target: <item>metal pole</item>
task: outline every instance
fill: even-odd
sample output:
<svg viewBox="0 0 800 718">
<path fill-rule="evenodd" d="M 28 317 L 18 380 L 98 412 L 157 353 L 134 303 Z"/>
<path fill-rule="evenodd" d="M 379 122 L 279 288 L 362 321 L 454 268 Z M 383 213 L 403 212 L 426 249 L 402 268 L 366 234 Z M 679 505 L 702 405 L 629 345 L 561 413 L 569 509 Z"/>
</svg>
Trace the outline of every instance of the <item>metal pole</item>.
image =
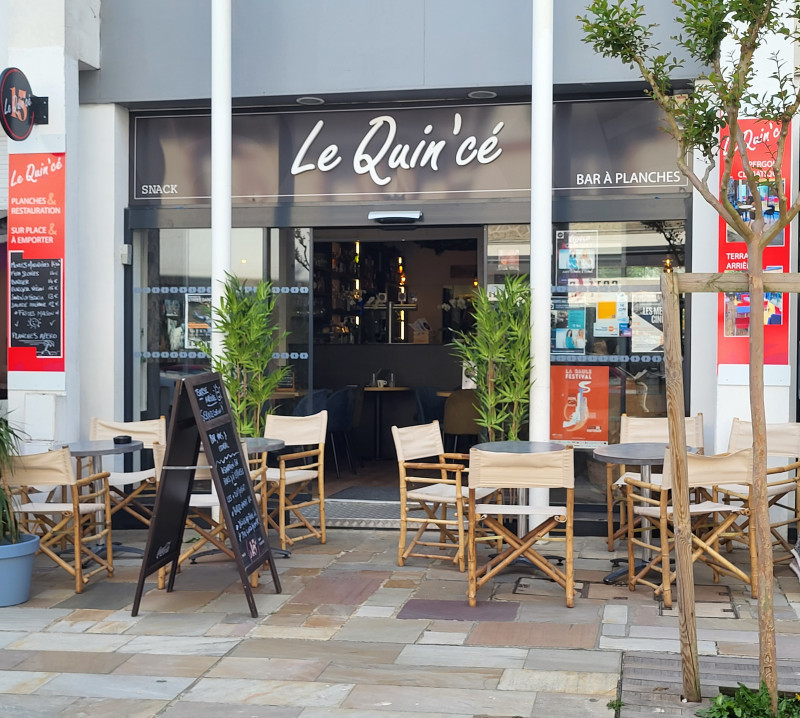
<svg viewBox="0 0 800 718">
<path fill-rule="evenodd" d="M 211 145 L 211 262 L 212 326 L 211 345 L 213 354 L 218 357 L 222 346 L 222 336 L 215 326 L 214 318 L 220 305 L 226 274 L 230 272 L 231 234 L 231 131 L 232 115 L 231 86 L 231 0 L 212 0 L 211 15 Z"/>
<path fill-rule="evenodd" d="M 536 441 L 550 441 L 550 321 L 552 242 L 552 154 L 553 50 L 553 0 L 532 0 L 532 79 L 531 102 L 531 212 L 530 235 L 530 276 L 532 303 L 531 312 L 531 348 L 533 365 L 530 410 L 530 439 Z M 529 502 L 533 505 L 547 505 L 549 501 L 549 490 L 535 489 L 530 491 Z"/>
</svg>

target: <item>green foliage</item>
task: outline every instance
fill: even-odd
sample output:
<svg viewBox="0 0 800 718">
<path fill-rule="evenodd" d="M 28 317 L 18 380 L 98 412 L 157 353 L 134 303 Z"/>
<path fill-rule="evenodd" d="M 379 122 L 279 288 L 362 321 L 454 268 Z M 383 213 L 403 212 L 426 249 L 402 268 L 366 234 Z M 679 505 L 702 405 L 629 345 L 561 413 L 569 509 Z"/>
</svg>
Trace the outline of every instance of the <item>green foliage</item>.
<svg viewBox="0 0 800 718">
<path fill-rule="evenodd" d="M 468 372 L 475 382 L 479 413 L 478 425 L 486 428 L 489 441 L 518 440 L 522 429 L 528 420 L 531 378 L 530 327 L 530 290 L 527 276 L 507 276 L 503 287 L 491 299 L 485 289 L 479 288 L 474 291 L 473 305 L 475 325 L 471 333 L 459 332 L 453 344 L 455 354 L 470 368 Z"/>
<path fill-rule="evenodd" d="M 611 700 L 607 703 L 606 707 L 610 710 L 617 712 L 626 704 L 619 698 L 615 699 Z"/>
<path fill-rule="evenodd" d="M 263 431 L 263 416 L 270 411 L 270 398 L 289 367 L 274 365 L 272 357 L 288 335 L 277 327 L 274 319 L 275 301 L 271 282 L 262 281 L 252 288 L 234 276 L 228 274 L 220 306 L 213 325 L 222 335 L 222 349 L 219 355 L 214 356 L 209 345 L 201 344 L 201 349 L 211 357 L 212 370 L 220 373 L 227 390 L 239 433 L 243 436 L 261 436 Z"/>
<path fill-rule="evenodd" d="M 8 468 L 11 456 L 16 453 L 18 442 L 21 438 L 19 434 L 11 425 L 6 417 L 0 417 L 0 540 L 12 543 L 18 542 L 20 533 L 15 514 L 13 510 L 11 493 L 4 476 Z"/>
<path fill-rule="evenodd" d="M 751 689 L 740 683 L 738 688 L 733 696 L 721 694 L 716 697 L 709 708 L 700 710 L 696 714 L 702 718 L 800 718 L 800 700 L 797 696 L 780 698 L 778 704 L 778 710 L 777 714 L 772 711 L 770 695 L 763 681 L 758 691 Z"/>
</svg>

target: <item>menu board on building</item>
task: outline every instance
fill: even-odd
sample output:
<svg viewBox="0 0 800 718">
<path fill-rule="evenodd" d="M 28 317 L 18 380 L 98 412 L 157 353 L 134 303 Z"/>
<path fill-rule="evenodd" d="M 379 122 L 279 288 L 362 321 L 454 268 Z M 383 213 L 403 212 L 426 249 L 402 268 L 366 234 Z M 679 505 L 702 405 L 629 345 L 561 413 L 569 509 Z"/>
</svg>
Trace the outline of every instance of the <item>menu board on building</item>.
<svg viewBox="0 0 800 718">
<path fill-rule="evenodd" d="M 23 252 L 12 250 L 9 254 L 9 347 L 35 347 L 37 357 L 60 357 L 62 353 L 62 307 L 61 303 L 62 289 L 62 260 L 58 258 L 47 259 L 25 258 Z"/>
<path fill-rule="evenodd" d="M 257 612 L 248 576 L 265 564 L 269 564 L 276 589 L 280 594 L 281 587 L 263 522 L 253 489 L 246 457 L 243 452 L 219 373 L 207 373 L 183 379 L 177 383 L 164 461 L 132 614 L 137 614 L 146 575 L 171 563 L 168 591 L 173 589 L 199 454 L 202 445 L 217 495 L 220 499 L 220 510 L 252 616 L 256 618 Z"/>
</svg>

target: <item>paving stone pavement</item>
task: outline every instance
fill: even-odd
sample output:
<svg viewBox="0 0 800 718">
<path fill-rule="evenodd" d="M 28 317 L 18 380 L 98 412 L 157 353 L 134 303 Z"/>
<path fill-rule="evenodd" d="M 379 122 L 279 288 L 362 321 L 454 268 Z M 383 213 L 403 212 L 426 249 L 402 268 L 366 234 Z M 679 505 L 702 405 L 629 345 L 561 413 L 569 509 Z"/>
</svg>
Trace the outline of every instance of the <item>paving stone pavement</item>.
<svg viewBox="0 0 800 718">
<path fill-rule="evenodd" d="M 94 577 L 81 596 L 73 593 L 70 576 L 39 556 L 29 602 L 0 610 L 0 716 L 19 718 L 121 718 L 205 718 L 495 718 L 615 716 L 608 702 L 621 697 L 619 716 L 693 715 L 698 707 L 680 703 L 680 668 L 677 611 L 664 610 L 647 589 L 602 584 L 612 558 L 599 538 L 576 538 L 578 595 L 573 610 L 565 607 L 562 592 L 528 568 L 503 573 L 481 590 L 477 608 L 466 603 L 466 578 L 451 562 L 415 558 L 396 566 L 396 530 L 342 528 L 329 530 L 326 545 L 306 541 L 296 545 L 290 558 L 277 560 L 284 592 L 276 595 L 267 571 L 254 591 L 260 617 L 251 618 L 234 562 L 211 556 L 183 568 L 170 595 L 147 582 L 138 617 L 130 616 L 140 559 L 119 553 L 113 579 Z M 704 696 L 709 699 L 721 688 L 756 681 L 757 610 L 746 589 L 732 581 L 716 585 L 700 566 L 696 569 L 698 630 Z M 776 612 L 781 688 L 800 690 L 800 584 L 788 568 L 776 570 Z M 126 531 L 123 544 L 143 546 L 145 532 Z"/>
</svg>

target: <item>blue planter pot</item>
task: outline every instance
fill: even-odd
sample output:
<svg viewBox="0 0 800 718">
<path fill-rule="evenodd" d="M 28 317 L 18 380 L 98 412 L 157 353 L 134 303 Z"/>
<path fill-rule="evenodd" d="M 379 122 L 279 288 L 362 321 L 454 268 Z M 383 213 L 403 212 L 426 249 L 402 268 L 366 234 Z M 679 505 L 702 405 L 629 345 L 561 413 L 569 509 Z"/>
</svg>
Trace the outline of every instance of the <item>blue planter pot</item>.
<svg viewBox="0 0 800 718">
<path fill-rule="evenodd" d="M 29 596 L 35 553 L 39 546 L 39 537 L 34 535 L 22 534 L 19 542 L 14 544 L 0 543 L 0 606 L 11 606 L 26 602 Z"/>
</svg>

